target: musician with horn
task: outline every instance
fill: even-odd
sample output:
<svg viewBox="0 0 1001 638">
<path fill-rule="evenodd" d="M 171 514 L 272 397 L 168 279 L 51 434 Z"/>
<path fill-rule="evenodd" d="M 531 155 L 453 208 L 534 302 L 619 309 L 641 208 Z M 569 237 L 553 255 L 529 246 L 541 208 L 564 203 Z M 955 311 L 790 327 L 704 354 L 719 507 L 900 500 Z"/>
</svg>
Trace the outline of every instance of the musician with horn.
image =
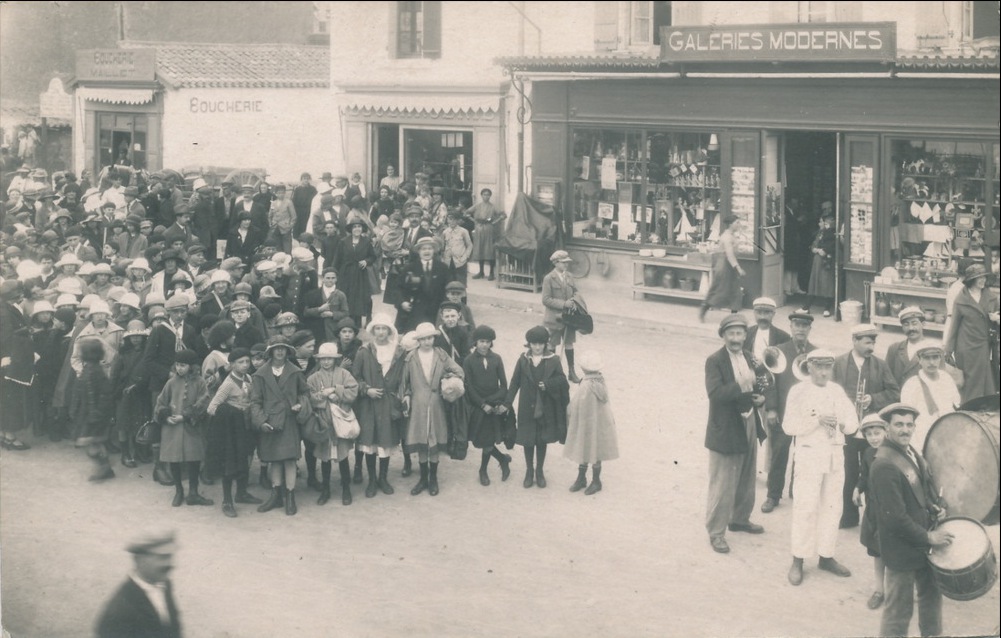
<svg viewBox="0 0 1001 638">
<path fill-rule="evenodd" d="M 859 422 L 854 405 L 839 385 L 830 382 L 835 360 L 833 352 L 816 348 L 806 356 L 810 379 L 790 389 L 782 427 L 787 434 L 796 437 L 797 462 L 794 469 L 796 496 L 793 502 L 791 545 L 793 560 L 787 579 L 796 587 L 803 581 L 803 563 L 805 558 L 819 555 L 818 567 L 841 577 L 849 577 L 852 573 L 834 558 L 842 506 L 840 492 L 843 486 L 845 467 L 843 452 L 845 439 L 858 431 Z"/>
<path fill-rule="evenodd" d="M 772 388 L 766 392 L 766 421 L 768 434 L 769 458 L 767 484 L 767 496 L 761 507 L 762 513 L 770 513 L 779 505 L 784 489 L 792 437 L 784 432 L 782 425 L 788 394 L 793 386 L 808 377 L 806 366 L 806 355 L 817 348 L 809 339 L 814 319 L 813 315 L 797 309 L 789 315 L 791 340 L 774 347 L 784 358 L 787 364 L 781 372 L 775 374 L 775 382 Z M 790 498 L 793 492 L 790 484 Z"/>
<path fill-rule="evenodd" d="M 840 385 L 854 403 L 858 421 L 867 414 L 879 411 L 887 406 L 900 400 L 900 387 L 886 362 L 873 355 L 879 328 L 870 324 L 861 324 L 852 327 L 852 350 L 836 358 L 833 373 L 834 382 Z M 861 463 L 861 455 L 868 446 L 863 437 L 846 437 L 844 454 L 845 480 L 843 495 L 843 509 L 840 528 L 853 528 L 859 525 L 859 511 L 853 500 L 853 492 L 857 484 Z"/>
<path fill-rule="evenodd" d="M 772 324 L 777 306 L 776 302 L 768 297 L 759 297 L 753 301 L 752 306 L 756 324 L 749 328 L 746 343 L 756 359 L 762 360 L 766 348 L 780 345 L 787 342 L 791 339 L 790 334 Z"/>
</svg>

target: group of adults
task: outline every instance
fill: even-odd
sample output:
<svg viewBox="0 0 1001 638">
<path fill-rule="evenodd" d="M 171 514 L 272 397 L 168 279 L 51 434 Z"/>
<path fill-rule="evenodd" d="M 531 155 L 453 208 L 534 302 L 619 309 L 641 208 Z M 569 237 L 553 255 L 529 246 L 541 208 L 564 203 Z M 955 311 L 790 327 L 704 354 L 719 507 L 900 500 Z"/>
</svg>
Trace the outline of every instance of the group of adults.
<svg viewBox="0 0 1001 638">
<path fill-rule="evenodd" d="M 928 550 L 947 546 L 952 535 L 935 527 L 947 511 L 922 456 L 923 442 L 933 424 L 944 415 L 979 397 L 996 397 L 998 390 L 997 334 L 999 315 L 998 297 L 984 286 L 988 273 L 980 263 L 968 264 L 951 308 L 945 342 L 930 339 L 924 331 L 925 313 L 920 307 L 906 307 L 898 314 L 906 338 L 890 346 L 885 360 L 873 355 L 879 329 L 866 323 L 851 328 L 852 349 L 839 355 L 815 346 L 809 339 L 815 316 L 802 309 L 789 314 L 789 333 L 774 325 L 776 303 L 767 297 L 754 300 L 754 324 L 736 312 L 721 319 L 718 332 L 724 345 L 706 360 L 705 380 L 710 406 L 705 442 L 710 466 L 706 522 L 711 548 L 722 555 L 731 551 L 726 532 L 762 534 L 765 527 L 753 522 L 758 443 L 769 445 L 766 499 L 759 510 L 766 515 L 780 506 L 783 495 L 796 489 L 792 507 L 790 584 L 798 587 L 804 580 L 804 560 L 819 555 L 818 568 L 844 578 L 852 572 L 835 558 L 838 530 L 861 526 L 861 541 L 875 561 L 877 578 L 868 604 L 871 610 L 883 606 L 881 636 L 907 635 L 916 590 L 922 636 L 941 633 L 941 598 L 928 561 Z M 766 369 L 783 358 L 788 365 L 775 375 Z M 860 514 L 860 503 L 866 503 L 864 521 Z M 877 429 L 886 436 L 869 435 Z"/>
</svg>

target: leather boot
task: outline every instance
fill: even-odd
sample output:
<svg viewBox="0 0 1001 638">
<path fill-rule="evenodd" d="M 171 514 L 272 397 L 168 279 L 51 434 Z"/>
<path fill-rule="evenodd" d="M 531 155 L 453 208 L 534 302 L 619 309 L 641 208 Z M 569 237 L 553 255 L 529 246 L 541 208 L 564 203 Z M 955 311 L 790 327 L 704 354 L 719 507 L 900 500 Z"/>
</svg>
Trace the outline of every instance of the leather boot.
<svg viewBox="0 0 1001 638">
<path fill-rule="evenodd" d="M 573 349 L 565 349 L 564 352 L 566 357 L 568 370 L 567 376 L 569 381 L 576 384 L 580 384 L 580 377 L 577 376 L 574 362 L 575 358 Z"/>
<path fill-rule="evenodd" d="M 803 578 L 803 559 L 794 557 L 793 562 L 788 573 L 788 579 L 791 585 L 796 586 L 801 585 Z"/>
<path fill-rule="evenodd" d="M 592 495 L 602 490 L 602 484 L 600 479 L 601 469 L 599 466 L 592 466 L 592 479 L 591 483 L 585 491 L 585 495 Z"/>
<path fill-rule="evenodd" d="M 353 500 L 351 490 L 352 476 L 348 459 L 345 459 L 339 462 L 339 470 L 341 479 L 342 495 L 342 505 L 346 506 L 351 505 Z"/>
<path fill-rule="evenodd" d="M 405 477 L 409 477 L 412 473 L 412 462 L 410 454 L 404 452 L 404 462 L 403 467 L 401 472 L 401 476 Z"/>
<path fill-rule="evenodd" d="M 321 485 L 320 495 L 316 503 L 321 506 L 326 504 L 329 500 L 331 495 L 330 490 L 330 479 L 325 477 Z"/>
<path fill-rule="evenodd" d="M 261 505 L 257 509 L 258 512 L 265 513 L 282 506 L 283 502 L 282 496 L 278 488 L 273 487 L 268 499 Z"/>
<path fill-rule="evenodd" d="M 153 477 L 154 481 L 165 486 L 174 486 L 174 479 L 169 466 L 165 463 L 157 461 L 154 468 Z"/>
<path fill-rule="evenodd" d="M 500 453 L 495 447 L 493 454 L 500 464 L 502 473 L 501 478 L 502 481 L 507 481 L 511 474 L 510 467 L 512 457 L 509 455 Z"/>
<path fill-rule="evenodd" d="M 577 492 L 583 489 L 587 486 L 586 473 L 587 465 L 580 465 L 578 469 L 578 475 L 576 480 L 573 485 L 569 489 L 570 492 Z"/>
<path fill-rule="evenodd" d="M 185 497 L 183 487 L 177 485 L 175 489 L 175 494 L 172 503 L 172 507 L 179 507 L 184 503 Z"/>
<path fill-rule="evenodd" d="M 260 472 L 259 485 L 264 489 L 272 489 L 272 485 L 270 479 L 268 475 L 268 469 L 265 464 L 260 468 Z"/>
<path fill-rule="evenodd" d="M 135 460 L 135 445 L 134 440 L 130 438 L 123 446 L 121 462 L 124 467 L 130 468 L 134 468 L 138 465 Z"/>
<path fill-rule="evenodd" d="M 384 458 L 379 458 L 378 462 L 379 466 L 378 483 L 378 487 L 385 495 L 392 495 L 395 490 L 388 482 L 389 457 Z"/>
<path fill-rule="evenodd" d="M 437 477 L 438 462 L 432 462 L 430 465 L 430 469 L 428 483 L 428 491 L 431 496 L 437 496 L 439 493 L 439 487 Z"/>
<path fill-rule="evenodd" d="M 355 458 L 355 465 L 353 477 L 353 483 L 357 484 L 361 484 L 363 480 L 362 460 L 363 454 L 356 451 Z"/>
<path fill-rule="evenodd" d="M 366 454 L 366 463 L 368 474 L 368 483 L 365 490 L 365 495 L 368 499 L 374 497 L 378 492 L 378 482 L 376 466 L 376 459 L 374 454 Z"/>
<path fill-rule="evenodd" d="M 547 487 L 547 482 L 544 473 L 543 468 L 541 465 L 536 468 L 535 475 L 535 482 L 538 487 L 543 489 Z"/>
<path fill-rule="evenodd" d="M 293 516 L 297 513 L 297 509 L 295 499 L 295 494 L 293 489 L 287 489 L 286 492 L 285 508 L 285 512 L 287 516 Z"/>
<path fill-rule="evenodd" d="M 222 511 L 225 516 L 232 518 L 236 518 L 238 515 L 236 510 L 232 501 L 224 500 L 222 507 Z"/>
<path fill-rule="evenodd" d="M 419 462 L 420 474 L 420 478 L 418 483 L 412 488 L 411 493 L 412 496 L 417 496 L 428 488 L 429 466 L 428 462 Z"/>
</svg>

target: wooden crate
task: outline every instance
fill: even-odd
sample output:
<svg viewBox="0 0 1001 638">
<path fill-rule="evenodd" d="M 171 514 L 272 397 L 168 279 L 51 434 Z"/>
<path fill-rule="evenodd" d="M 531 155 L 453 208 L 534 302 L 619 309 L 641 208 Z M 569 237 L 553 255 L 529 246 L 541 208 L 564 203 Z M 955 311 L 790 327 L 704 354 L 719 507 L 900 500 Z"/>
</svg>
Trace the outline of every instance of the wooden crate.
<svg viewBox="0 0 1001 638">
<path fill-rule="evenodd" d="M 497 275 L 496 279 L 498 288 L 520 289 L 535 292 L 541 291 L 542 278 L 535 275 L 534 260 L 530 262 L 523 260 L 517 259 L 503 252 L 497 252 Z"/>
</svg>

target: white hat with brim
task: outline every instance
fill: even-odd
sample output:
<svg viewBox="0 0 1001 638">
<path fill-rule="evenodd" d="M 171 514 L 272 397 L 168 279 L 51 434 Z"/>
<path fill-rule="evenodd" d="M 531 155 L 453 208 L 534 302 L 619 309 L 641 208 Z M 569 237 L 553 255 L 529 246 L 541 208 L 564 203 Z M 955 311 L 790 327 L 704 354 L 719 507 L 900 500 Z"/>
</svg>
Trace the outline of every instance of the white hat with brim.
<svg viewBox="0 0 1001 638">
<path fill-rule="evenodd" d="M 227 271 L 223 270 L 216 270 L 211 274 L 210 282 L 213 284 L 221 282 L 228 283 L 232 283 L 232 279 L 230 275 Z"/>
<path fill-rule="evenodd" d="M 75 295 L 63 293 L 58 296 L 56 300 L 55 307 L 57 308 L 61 307 L 70 306 L 77 307 L 79 304 L 77 299 Z"/>
<path fill-rule="evenodd" d="M 923 340 L 917 345 L 916 354 L 919 358 L 931 354 L 936 354 L 940 356 L 944 355 L 944 345 L 940 342 L 929 340 Z"/>
<path fill-rule="evenodd" d="M 141 302 L 138 294 L 126 292 L 118 301 L 119 305 L 141 310 Z"/>
<path fill-rule="evenodd" d="M 277 263 L 271 260 L 263 260 L 254 265 L 255 269 L 259 272 L 266 272 L 277 269 L 278 267 Z"/>
<path fill-rule="evenodd" d="M 753 309 L 768 309 L 775 310 L 777 307 L 777 303 L 772 298 L 768 297 L 759 297 L 753 301 L 752 306 Z"/>
<path fill-rule="evenodd" d="M 373 328 L 377 326 L 384 326 L 389 328 L 391 332 L 391 340 L 395 340 L 398 333 L 393 320 L 388 314 L 382 313 L 376 313 L 366 326 L 365 330 L 374 336 Z"/>
<path fill-rule="evenodd" d="M 32 308 L 31 315 L 33 317 L 37 314 L 44 312 L 55 312 L 55 308 L 53 307 L 51 303 L 45 300 L 42 300 L 35 302 Z"/>
<path fill-rule="evenodd" d="M 105 301 L 101 300 L 92 302 L 88 309 L 88 318 L 96 314 L 102 314 L 111 315 L 111 309 Z"/>
<path fill-rule="evenodd" d="M 82 260 L 73 253 L 64 253 L 60 258 L 54 265 L 55 268 L 59 268 L 66 265 L 71 265 L 82 266 L 83 264 Z"/>
<path fill-rule="evenodd" d="M 436 336 L 441 333 L 429 322 L 424 322 L 417 325 L 414 332 L 414 338 L 418 340 Z"/>
<path fill-rule="evenodd" d="M 102 274 L 111 276 L 114 275 L 114 271 L 110 265 L 104 262 L 99 262 L 92 267 L 91 274 L 95 275 Z"/>
<path fill-rule="evenodd" d="M 127 270 L 133 269 L 142 270 L 148 273 L 152 271 L 150 267 L 147 259 L 143 258 L 137 258 L 128 265 Z"/>
<path fill-rule="evenodd" d="M 342 358 L 343 356 L 339 351 L 337 345 L 331 342 L 332 343 L 325 343 L 321 344 L 315 356 L 316 359 Z"/>
</svg>

